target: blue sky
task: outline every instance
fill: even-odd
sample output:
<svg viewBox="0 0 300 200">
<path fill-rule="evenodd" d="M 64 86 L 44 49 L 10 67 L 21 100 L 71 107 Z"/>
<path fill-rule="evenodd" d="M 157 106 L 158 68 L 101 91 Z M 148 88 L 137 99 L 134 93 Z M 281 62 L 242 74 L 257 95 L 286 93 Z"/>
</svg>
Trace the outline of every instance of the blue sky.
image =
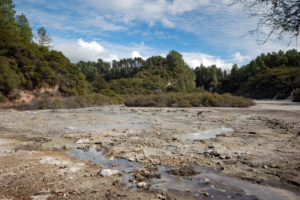
<svg viewBox="0 0 300 200">
<path fill-rule="evenodd" d="M 165 56 L 170 50 L 177 50 L 182 54 L 186 62 L 192 67 L 199 66 L 202 62 L 205 66 L 215 64 L 225 69 L 230 69 L 233 63 L 241 65 L 247 63 L 261 53 L 295 48 L 292 43 L 289 47 L 286 42 L 270 40 L 265 45 L 258 45 L 255 39 L 247 34 L 249 30 L 255 28 L 256 20 L 247 18 L 246 10 L 240 5 L 229 6 L 232 0 L 62 0 L 14 0 L 15 7 L 17 14 L 24 13 L 29 20 L 34 32 L 40 27 L 44 26 L 53 39 L 53 49 L 61 51 L 74 62 L 81 60 L 91 60 L 95 61 L 99 58 L 109 61 L 116 59 L 139 56 L 146 58 L 155 55 Z"/>
</svg>

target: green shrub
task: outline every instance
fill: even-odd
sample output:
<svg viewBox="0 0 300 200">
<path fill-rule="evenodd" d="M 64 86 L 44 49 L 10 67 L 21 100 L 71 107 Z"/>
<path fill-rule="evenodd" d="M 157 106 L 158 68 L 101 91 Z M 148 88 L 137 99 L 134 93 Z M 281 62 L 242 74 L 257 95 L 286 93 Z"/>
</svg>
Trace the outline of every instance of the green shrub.
<svg viewBox="0 0 300 200">
<path fill-rule="evenodd" d="M 3 103 L 7 101 L 7 99 L 0 91 L 0 103 Z"/>
<path fill-rule="evenodd" d="M 293 97 L 293 101 L 296 102 L 300 102 L 300 90 L 296 90 L 295 92 L 294 90 Z"/>
<path fill-rule="evenodd" d="M 204 92 L 199 93 L 164 93 L 156 95 L 146 95 L 128 98 L 126 99 L 125 104 L 127 106 L 131 106 L 154 107 L 200 107 L 204 106 L 221 107 L 248 107 L 255 104 L 253 101 L 242 97 L 238 97 L 227 94 L 221 95 L 214 93 Z"/>
</svg>

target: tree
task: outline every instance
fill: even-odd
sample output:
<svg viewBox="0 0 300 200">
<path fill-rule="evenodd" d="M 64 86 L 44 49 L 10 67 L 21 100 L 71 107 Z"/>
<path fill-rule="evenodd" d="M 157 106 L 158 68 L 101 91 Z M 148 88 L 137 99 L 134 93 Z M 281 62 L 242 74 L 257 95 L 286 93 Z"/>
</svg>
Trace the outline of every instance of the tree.
<svg viewBox="0 0 300 200">
<path fill-rule="evenodd" d="M 20 15 L 16 16 L 16 23 L 18 27 L 18 31 L 20 39 L 24 42 L 31 42 L 31 41 L 33 37 L 32 30 L 29 25 L 29 23 L 25 15 L 23 13 Z"/>
<path fill-rule="evenodd" d="M 250 31 L 252 35 L 256 34 L 258 37 L 258 41 L 265 43 L 269 39 L 271 35 L 277 35 L 278 40 L 283 38 L 283 37 L 298 38 L 300 31 L 300 0 L 233 0 L 236 2 L 240 2 L 244 4 L 249 10 L 250 17 L 258 17 L 257 29 Z M 263 39 L 259 39 L 260 35 L 264 35 Z M 264 30 L 268 30 L 265 34 Z"/>
<path fill-rule="evenodd" d="M 194 71 L 191 69 L 189 67 L 184 61 L 182 55 L 178 52 L 172 49 L 166 57 L 166 63 L 170 72 L 172 73 L 173 82 L 181 89 L 183 90 L 187 90 L 194 89 L 196 85 L 196 81 L 195 83 L 196 77 Z"/>
<path fill-rule="evenodd" d="M 50 47 L 51 43 L 52 43 L 52 39 L 47 33 L 45 28 L 44 27 L 40 27 L 38 30 L 38 32 L 36 38 L 37 42 L 40 46 L 49 47 Z"/>
<path fill-rule="evenodd" d="M 8 44 L 14 41 L 16 41 L 17 35 L 17 28 L 15 24 L 15 20 L 14 15 L 15 14 L 14 7 L 11 0 L 1 0 L 0 3 L 0 50 Z"/>
</svg>

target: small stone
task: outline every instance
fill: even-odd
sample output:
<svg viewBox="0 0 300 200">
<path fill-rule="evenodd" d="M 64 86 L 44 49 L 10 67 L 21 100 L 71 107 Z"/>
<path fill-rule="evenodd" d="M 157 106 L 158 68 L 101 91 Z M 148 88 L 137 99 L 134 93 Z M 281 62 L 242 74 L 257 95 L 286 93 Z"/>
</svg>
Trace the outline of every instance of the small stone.
<svg viewBox="0 0 300 200">
<path fill-rule="evenodd" d="M 217 157 L 221 154 L 219 152 L 215 151 L 213 151 L 212 154 L 213 155 L 216 157 Z"/>
<path fill-rule="evenodd" d="M 268 166 L 266 165 L 263 166 L 264 169 L 268 169 Z"/>
<path fill-rule="evenodd" d="M 133 162 L 137 160 L 136 159 L 134 156 L 130 156 L 126 158 L 128 160 Z"/>
<path fill-rule="evenodd" d="M 145 182 L 139 182 L 137 185 L 138 188 L 147 188 L 148 186 L 149 185 Z"/>
<path fill-rule="evenodd" d="M 106 177 L 114 175 L 119 174 L 119 171 L 118 170 L 110 169 L 102 169 L 99 173 L 100 176 Z"/>
<path fill-rule="evenodd" d="M 219 155 L 219 158 L 222 159 L 226 159 L 226 156 L 224 155 Z"/>
<path fill-rule="evenodd" d="M 120 181 L 118 180 L 116 180 L 112 182 L 112 185 L 116 185 L 120 183 Z"/>
<path fill-rule="evenodd" d="M 156 199 L 166 200 L 166 197 L 162 195 L 158 194 L 155 194 Z"/>
<path fill-rule="evenodd" d="M 209 146 L 208 144 L 208 148 L 212 149 L 215 148 L 214 145 L 210 144 Z"/>
<path fill-rule="evenodd" d="M 247 133 L 253 135 L 258 134 L 256 132 L 252 131 L 251 131 Z"/>
<path fill-rule="evenodd" d="M 63 145 L 62 148 L 62 150 L 66 151 L 71 149 L 72 148 L 68 145 Z"/>
<path fill-rule="evenodd" d="M 204 193 L 203 194 L 203 195 L 208 197 L 210 195 L 208 194 L 210 193 L 206 192 Z"/>
<path fill-rule="evenodd" d="M 210 182 L 211 181 L 207 178 L 204 178 L 200 180 L 200 183 L 203 184 L 209 184 Z"/>
<path fill-rule="evenodd" d="M 77 144 L 86 144 L 90 142 L 90 139 L 88 138 L 81 138 L 83 139 L 79 139 L 74 142 Z"/>
</svg>

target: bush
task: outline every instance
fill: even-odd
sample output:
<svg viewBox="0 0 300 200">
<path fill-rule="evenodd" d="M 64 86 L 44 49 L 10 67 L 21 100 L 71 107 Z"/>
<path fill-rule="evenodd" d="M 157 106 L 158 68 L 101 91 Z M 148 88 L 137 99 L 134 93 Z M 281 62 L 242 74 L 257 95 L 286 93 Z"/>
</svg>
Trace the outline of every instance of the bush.
<svg viewBox="0 0 300 200">
<path fill-rule="evenodd" d="M 215 93 L 203 92 L 199 93 L 165 93 L 157 95 L 146 95 L 128 98 L 126 99 L 125 104 L 127 106 L 155 107 L 200 107 L 204 106 L 221 107 L 248 107 L 254 105 L 254 101 L 241 97 L 233 96 L 229 94 L 220 95 Z"/>
<path fill-rule="evenodd" d="M 22 109 L 26 110 L 29 109 L 72 109 L 88 107 L 95 106 L 101 106 L 108 105 L 119 104 L 123 103 L 123 100 L 119 97 L 114 98 L 102 95 L 103 94 L 90 94 L 88 95 L 76 96 L 52 99 L 45 97 L 36 100 L 30 104 L 26 104 L 22 105 Z"/>
<path fill-rule="evenodd" d="M 300 102 L 300 90 L 296 90 L 295 92 L 294 90 L 293 97 L 293 101 L 296 102 Z"/>
<path fill-rule="evenodd" d="M 1 92 L 0 94 L 0 103 L 3 103 L 7 101 L 7 99 Z"/>
</svg>

